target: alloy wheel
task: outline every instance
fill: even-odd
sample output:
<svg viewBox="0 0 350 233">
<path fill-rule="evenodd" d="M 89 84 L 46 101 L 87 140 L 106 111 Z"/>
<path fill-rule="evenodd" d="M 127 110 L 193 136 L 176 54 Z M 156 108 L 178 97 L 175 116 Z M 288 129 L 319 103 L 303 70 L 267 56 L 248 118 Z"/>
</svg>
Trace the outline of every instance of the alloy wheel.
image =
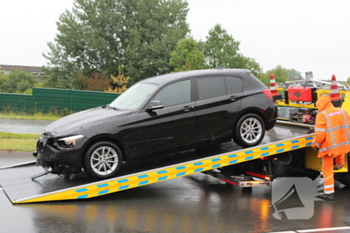
<svg viewBox="0 0 350 233">
<path fill-rule="evenodd" d="M 257 118 L 249 117 L 242 122 L 240 129 L 240 133 L 243 140 L 247 143 L 251 144 L 256 142 L 261 139 L 263 127 L 261 123 Z"/>
<path fill-rule="evenodd" d="M 94 172 L 99 175 L 107 175 L 113 172 L 114 172 L 118 165 L 119 161 L 117 152 L 111 147 L 107 146 L 101 146 L 103 147 L 99 147 L 94 150 L 91 157 L 90 162 L 91 167 Z"/>
</svg>

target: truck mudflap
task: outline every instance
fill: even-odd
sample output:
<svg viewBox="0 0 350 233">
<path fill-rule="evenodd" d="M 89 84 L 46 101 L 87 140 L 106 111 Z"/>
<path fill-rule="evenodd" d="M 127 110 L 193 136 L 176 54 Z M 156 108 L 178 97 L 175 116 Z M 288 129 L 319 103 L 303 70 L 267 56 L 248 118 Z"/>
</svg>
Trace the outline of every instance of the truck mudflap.
<svg viewBox="0 0 350 233">
<path fill-rule="evenodd" d="M 90 180 L 85 176 L 78 176 L 70 180 L 63 179 L 57 175 L 49 174 L 34 180 L 30 178 L 43 172 L 42 167 L 30 166 L 4 169 L 0 170 L 0 185 L 3 189 L 12 203 L 16 204 L 25 203 L 84 199 L 96 197 L 129 189 L 193 174 L 208 171 L 219 168 L 270 156 L 310 146 L 315 134 L 305 134 L 305 130 L 295 129 L 291 130 L 290 127 L 283 126 L 268 131 L 262 144 L 255 147 L 237 150 L 232 151 L 203 158 L 140 172 L 97 182 Z M 272 141 L 277 138 L 271 135 L 271 134 L 278 132 L 278 141 Z M 300 135 L 296 137 L 291 137 L 291 135 Z"/>
</svg>

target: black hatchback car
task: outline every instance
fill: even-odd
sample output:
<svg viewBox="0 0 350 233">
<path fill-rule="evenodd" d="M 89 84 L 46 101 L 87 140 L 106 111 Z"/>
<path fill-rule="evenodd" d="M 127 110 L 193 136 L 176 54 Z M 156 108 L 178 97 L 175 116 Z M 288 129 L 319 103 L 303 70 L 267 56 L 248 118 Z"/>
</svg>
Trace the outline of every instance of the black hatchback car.
<svg viewBox="0 0 350 233">
<path fill-rule="evenodd" d="M 57 174 L 86 172 L 91 178 L 102 179 L 110 178 L 116 175 L 120 169 L 123 161 L 127 162 L 133 159 L 143 159 L 160 151 L 179 150 L 191 148 L 212 142 L 219 143 L 233 140 L 242 147 L 249 147 L 258 145 L 265 135 L 265 131 L 274 127 L 277 116 L 277 108 L 273 102 L 270 90 L 248 70 L 242 69 L 220 69 L 188 71 L 167 74 L 145 79 L 135 84 L 108 105 L 98 107 L 73 114 L 54 122 L 45 128 L 37 144 L 37 148 L 34 154 L 37 158 L 37 164 L 49 169 L 53 173 Z"/>
</svg>

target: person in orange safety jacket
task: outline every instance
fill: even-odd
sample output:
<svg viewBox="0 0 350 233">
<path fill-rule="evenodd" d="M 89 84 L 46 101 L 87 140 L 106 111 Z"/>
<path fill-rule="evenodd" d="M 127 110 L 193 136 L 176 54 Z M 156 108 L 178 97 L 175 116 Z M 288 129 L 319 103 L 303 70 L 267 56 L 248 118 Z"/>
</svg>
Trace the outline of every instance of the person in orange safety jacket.
<svg viewBox="0 0 350 233">
<path fill-rule="evenodd" d="M 345 156 L 350 150 L 350 118 L 348 113 L 343 109 L 334 107 L 331 102 L 329 95 L 322 95 L 316 103 L 316 107 L 318 108 L 318 112 L 316 116 L 315 127 L 315 138 L 312 143 L 312 148 L 316 150 L 318 147 L 318 157 L 322 159 L 322 172 L 324 180 L 324 194 L 318 197 L 328 200 L 334 200 L 334 179 L 333 175 L 334 163 L 334 159 L 336 164 L 336 169 L 339 169 L 344 166 Z"/>
</svg>

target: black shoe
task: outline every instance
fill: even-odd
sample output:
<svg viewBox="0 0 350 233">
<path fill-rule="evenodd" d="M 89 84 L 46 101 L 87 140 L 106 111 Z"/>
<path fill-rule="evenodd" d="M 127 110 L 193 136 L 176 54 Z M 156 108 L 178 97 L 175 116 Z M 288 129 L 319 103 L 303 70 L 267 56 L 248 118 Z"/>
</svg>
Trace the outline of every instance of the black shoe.
<svg viewBox="0 0 350 233">
<path fill-rule="evenodd" d="M 318 198 L 323 199 L 329 201 L 333 201 L 334 199 L 334 193 L 330 193 L 332 194 L 323 194 L 319 196 L 317 196 Z"/>
<path fill-rule="evenodd" d="M 339 167 L 338 168 L 335 164 L 333 167 L 333 170 L 339 170 L 343 168 L 343 166 Z"/>
</svg>

